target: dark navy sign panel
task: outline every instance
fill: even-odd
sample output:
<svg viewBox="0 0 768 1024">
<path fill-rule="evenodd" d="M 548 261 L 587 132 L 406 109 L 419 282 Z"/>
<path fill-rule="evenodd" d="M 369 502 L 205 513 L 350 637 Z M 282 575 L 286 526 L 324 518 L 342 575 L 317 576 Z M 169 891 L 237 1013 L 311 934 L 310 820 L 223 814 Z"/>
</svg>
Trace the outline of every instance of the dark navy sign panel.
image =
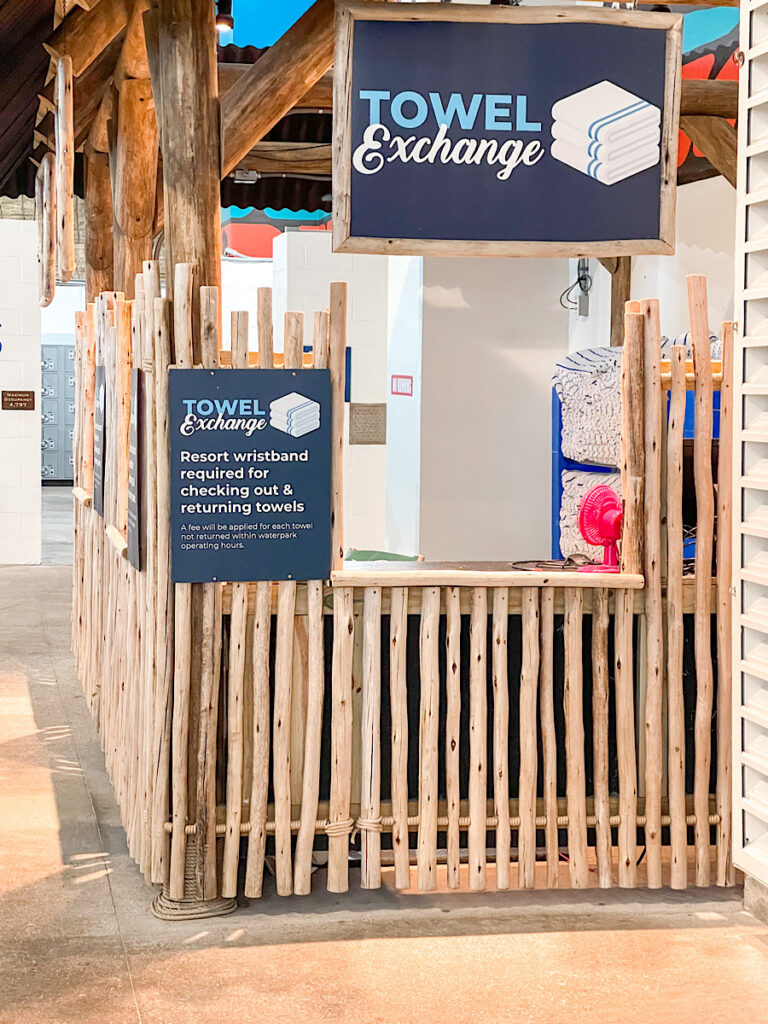
<svg viewBox="0 0 768 1024">
<path fill-rule="evenodd" d="M 106 405 L 106 384 L 105 369 L 103 365 L 96 365 L 95 370 L 94 432 L 93 467 L 93 508 L 100 516 L 104 516 L 104 463 L 105 441 Z"/>
<path fill-rule="evenodd" d="M 436 138 L 440 119 L 452 118 L 445 135 L 454 145 L 461 140 L 538 141 L 543 151 L 533 164 L 518 163 L 504 181 L 497 177 L 501 164 L 391 160 L 375 173 L 361 173 L 352 162 L 350 236 L 413 239 L 566 242 L 659 238 L 661 166 L 652 149 L 659 144 L 646 115 L 660 113 L 664 125 L 666 32 L 659 29 L 567 22 L 553 24 L 377 21 L 361 20 L 354 23 L 351 125 L 352 157 L 371 123 L 382 123 L 391 135 L 407 139 Z M 608 95 L 589 94 L 581 111 L 579 93 L 602 84 L 610 89 Z M 566 161 L 551 155 L 558 135 Z M 624 118 L 625 133 L 616 132 L 615 118 Z M 395 101 L 404 91 L 421 97 Z M 563 110 L 563 131 L 552 125 L 560 117 Z M 631 96 L 622 104 L 622 89 Z M 419 156 L 429 153 L 426 142 Z"/>
<path fill-rule="evenodd" d="M 130 564 L 138 571 L 142 571 L 144 548 L 142 533 L 143 520 L 142 511 L 142 483 L 141 479 L 142 455 L 141 447 L 142 431 L 142 413 L 143 371 L 138 368 L 131 370 L 129 436 L 127 533 L 127 557 Z"/>
<path fill-rule="evenodd" d="M 330 573 L 330 519 L 331 415 L 330 376 L 328 370 L 180 370 L 170 370 L 172 578 L 176 582 L 326 579 Z"/>
</svg>

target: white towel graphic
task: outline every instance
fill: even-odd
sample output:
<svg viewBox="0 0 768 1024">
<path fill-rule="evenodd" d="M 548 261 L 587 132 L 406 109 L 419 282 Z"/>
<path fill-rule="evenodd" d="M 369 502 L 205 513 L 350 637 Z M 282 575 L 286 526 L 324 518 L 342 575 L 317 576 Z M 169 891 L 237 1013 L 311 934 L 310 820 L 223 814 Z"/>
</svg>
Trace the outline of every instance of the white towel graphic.
<svg viewBox="0 0 768 1024">
<path fill-rule="evenodd" d="M 293 392 L 270 403 L 270 425 L 274 428 L 286 433 L 294 437 L 300 437 L 319 428 L 320 424 L 320 404 L 298 393 Z"/>
<path fill-rule="evenodd" d="M 552 110 L 554 141 L 550 151 L 554 158 L 608 186 L 658 164 L 659 155 L 661 109 L 609 81 L 604 81 L 554 103 Z"/>
</svg>

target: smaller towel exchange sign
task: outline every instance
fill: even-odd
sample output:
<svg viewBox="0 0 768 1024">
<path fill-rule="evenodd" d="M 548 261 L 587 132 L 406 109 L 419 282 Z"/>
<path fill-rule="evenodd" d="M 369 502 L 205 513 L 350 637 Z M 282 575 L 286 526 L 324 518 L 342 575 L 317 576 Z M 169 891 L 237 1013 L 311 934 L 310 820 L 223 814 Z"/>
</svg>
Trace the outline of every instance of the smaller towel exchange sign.
<svg viewBox="0 0 768 1024">
<path fill-rule="evenodd" d="M 327 370 L 222 370 L 176 369 L 170 371 L 170 392 L 172 575 L 174 582 L 188 582 L 326 579 L 330 573 L 330 421 L 331 407 L 330 376 Z"/>
<path fill-rule="evenodd" d="M 681 63 L 682 16 L 675 14 L 590 7 L 504 6 L 445 4 L 396 4 L 341 0 L 337 5 L 337 53 L 347 56 L 335 64 L 333 242 L 335 251 L 448 256 L 602 256 L 674 253 L 675 203 Z"/>
</svg>

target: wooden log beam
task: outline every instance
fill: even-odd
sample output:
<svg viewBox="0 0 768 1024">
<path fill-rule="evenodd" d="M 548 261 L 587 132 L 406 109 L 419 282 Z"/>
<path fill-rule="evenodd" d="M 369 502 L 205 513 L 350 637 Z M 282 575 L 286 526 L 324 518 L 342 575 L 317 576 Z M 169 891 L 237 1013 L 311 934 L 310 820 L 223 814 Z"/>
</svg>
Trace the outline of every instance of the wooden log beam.
<svg viewBox="0 0 768 1024">
<path fill-rule="evenodd" d="M 127 25 L 133 8 L 133 0 L 101 0 L 90 10 L 79 8 L 71 12 L 61 23 L 44 45 L 47 52 L 56 60 L 65 55 L 71 56 L 74 76 L 80 76 Z"/>
<path fill-rule="evenodd" d="M 143 261 L 151 258 L 155 207 L 155 185 L 157 177 L 158 146 L 156 121 L 150 80 L 144 79 L 126 79 L 120 88 L 117 112 L 117 142 L 115 150 L 114 185 L 114 277 L 116 290 L 124 292 L 127 298 L 133 298 L 136 274 L 141 272 Z"/>
<path fill-rule="evenodd" d="M 85 156 L 85 252 L 86 302 L 93 302 L 101 292 L 114 290 L 113 267 L 113 221 L 112 194 L 108 159 L 106 154 L 92 151 Z"/>
<path fill-rule="evenodd" d="M 699 148 L 707 159 L 729 182 L 735 189 L 736 185 L 736 173 L 737 131 L 725 118 L 710 116 L 681 116 L 680 127 L 689 137 L 694 145 Z"/>
<path fill-rule="evenodd" d="M 165 242 L 169 285 L 173 280 L 172 267 L 178 262 L 194 263 L 196 288 L 193 297 L 193 337 L 195 341 L 195 362 L 199 361 L 200 315 L 199 286 L 218 286 L 220 282 L 221 235 L 220 226 L 220 154 L 219 109 L 213 5 L 206 0 L 160 0 L 158 8 L 147 11 L 144 16 L 153 87 L 156 99 L 163 165 Z M 190 82 L 196 83 L 196 89 L 187 88 Z M 156 38 L 157 60 L 153 59 Z"/>
<path fill-rule="evenodd" d="M 36 201 L 38 205 L 39 236 L 38 241 L 39 247 L 38 258 L 40 266 L 39 285 L 39 300 L 41 306 L 48 306 L 53 299 L 55 292 L 56 213 L 55 166 L 53 153 L 46 153 L 42 159 L 36 179 Z"/>
<path fill-rule="evenodd" d="M 238 164 L 238 169 L 263 173 L 312 174 L 331 176 L 332 148 L 331 144 L 292 142 L 259 142 Z"/>
<path fill-rule="evenodd" d="M 630 300 L 631 286 L 631 268 L 632 260 L 630 256 L 615 257 L 615 267 L 611 271 L 610 336 L 610 347 L 622 347 L 624 340 L 624 328 L 625 304 Z"/>
<path fill-rule="evenodd" d="M 331 111 L 333 106 L 333 73 L 332 69 L 321 76 L 298 101 L 289 113 L 300 111 Z M 218 67 L 219 91 L 221 98 L 236 85 L 251 69 L 254 65 L 219 62 Z"/>
<path fill-rule="evenodd" d="M 96 151 L 105 153 L 109 152 L 109 140 L 107 126 L 116 113 L 115 91 L 110 80 L 104 93 L 91 126 L 87 137 L 86 146 Z"/>
<path fill-rule="evenodd" d="M 56 79 L 57 114 L 56 119 L 56 184 L 57 200 L 56 207 L 57 229 L 57 262 L 59 279 L 63 282 L 69 282 L 75 269 L 74 186 L 74 134 L 72 62 L 68 56 L 64 56 L 58 61 Z"/>
<path fill-rule="evenodd" d="M 73 85 L 74 124 L 76 146 L 80 135 L 87 132 L 99 106 L 105 89 L 113 74 L 125 40 L 125 32 L 120 32 L 83 73 L 75 77 Z M 47 117 L 48 113 L 55 114 L 55 83 L 52 79 L 39 95 L 41 110 L 45 113 L 36 126 L 36 131 L 45 137 L 50 147 L 54 148 L 53 117 Z"/>
<path fill-rule="evenodd" d="M 248 70 L 223 98 L 221 105 L 222 147 L 222 175 L 228 175 L 278 121 L 283 117 L 332 66 L 334 55 L 334 0 L 316 0 L 312 7 Z"/>
<path fill-rule="evenodd" d="M 191 296 L 193 358 L 196 363 L 218 364 L 218 345 L 215 317 L 209 316 L 202 331 L 201 286 L 219 287 L 221 268 L 220 172 L 220 132 L 214 6 L 209 0 L 160 0 L 157 7 L 144 12 L 144 28 L 162 152 L 167 291 L 172 293 L 175 264 L 186 263 L 194 266 L 194 285 Z M 174 643 L 187 642 L 191 653 L 189 669 L 189 696 L 190 718 L 186 758 L 194 778 L 201 758 L 204 763 L 215 749 L 215 711 L 212 721 L 205 719 L 203 699 L 218 699 L 218 659 L 220 655 L 220 604 L 218 583 L 191 586 L 190 608 L 191 636 L 182 641 L 177 635 Z M 186 819 L 197 824 L 197 836 L 186 854 L 195 860 L 189 895 L 204 900 L 216 895 L 215 836 L 215 812 L 212 821 L 209 798 L 212 793 L 215 811 L 215 786 L 211 790 L 210 779 L 203 788 L 190 787 L 186 809 Z M 203 342 L 212 334 L 215 339 L 215 353 Z M 219 637 L 218 644 L 209 642 L 210 635 Z M 212 292 L 212 287 L 204 287 L 204 294 Z"/>
<path fill-rule="evenodd" d="M 149 79 L 150 74 L 144 29 L 143 15 L 150 5 L 149 0 L 136 0 L 126 29 L 124 43 L 115 67 L 114 77 L 115 83 L 119 87 L 126 78 Z"/>
<path fill-rule="evenodd" d="M 685 116 L 713 116 L 735 119 L 738 115 L 738 81 L 697 80 L 689 79 L 681 82 L 681 96 L 680 115 Z"/>
</svg>

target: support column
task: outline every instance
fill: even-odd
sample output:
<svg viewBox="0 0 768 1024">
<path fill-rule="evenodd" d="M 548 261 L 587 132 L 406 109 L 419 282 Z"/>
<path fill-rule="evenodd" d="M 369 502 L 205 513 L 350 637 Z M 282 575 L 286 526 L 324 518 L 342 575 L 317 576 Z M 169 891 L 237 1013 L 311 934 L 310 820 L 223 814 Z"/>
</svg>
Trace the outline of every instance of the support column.
<svg viewBox="0 0 768 1024">
<path fill-rule="evenodd" d="M 203 363 L 207 354 L 202 351 L 200 287 L 220 287 L 221 261 L 219 108 L 214 17 L 214 4 L 209 0 L 159 0 L 158 6 L 146 12 L 144 22 L 162 152 L 167 292 L 172 294 L 175 264 L 193 263 L 192 341 L 194 363 Z M 184 899 L 172 901 L 165 891 L 152 906 L 159 917 L 206 917 L 233 911 L 237 902 L 218 897 L 215 848 L 206 825 L 207 807 L 198 806 L 200 795 L 194 784 L 201 755 L 202 680 L 219 679 L 213 659 L 216 645 L 204 642 L 211 625 L 211 603 L 214 616 L 220 613 L 212 592 L 219 584 L 192 585 L 191 612 L 192 623 L 189 740 L 187 762 L 191 769 L 188 783 L 187 822 L 196 824 L 196 833 L 187 844 Z"/>
<path fill-rule="evenodd" d="M 147 79 L 126 78 L 120 86 L 117 107 L 117 127 L 114 151 L 114 282 L 116 291 L 121 291 L 131 300 L 134 296 L 136 274 L 141 272 L 143 261 L 151 258 L 155 209 L 155 187 L 158 159 L 158 136 L 151 82 Z"/>
<path fill-rule="evenodd" d="M 92 302 L 101 291 L 114 291 L 113 268 L 113 220 L 112 197 L 109 163 L 107 154 L 91 149 L 86 153 L 85 166 L 85 250 L 86 302 Z"/>
<path fill-rule="evenodd" d="M 192 263 L 195 268 L 193 296 L 193 330 L 194 362 L 201 363 L 199 286 L 220 286 L 221 264 L 220 180 L 220 123 L 214 5 L 208 0 L 160 0 L 157 9 L 148 11 L 143 18 L 159 123 L 163 168 L 167 292 L 172 295 L 174 267 L 177 263 Z"/>
</svg>

